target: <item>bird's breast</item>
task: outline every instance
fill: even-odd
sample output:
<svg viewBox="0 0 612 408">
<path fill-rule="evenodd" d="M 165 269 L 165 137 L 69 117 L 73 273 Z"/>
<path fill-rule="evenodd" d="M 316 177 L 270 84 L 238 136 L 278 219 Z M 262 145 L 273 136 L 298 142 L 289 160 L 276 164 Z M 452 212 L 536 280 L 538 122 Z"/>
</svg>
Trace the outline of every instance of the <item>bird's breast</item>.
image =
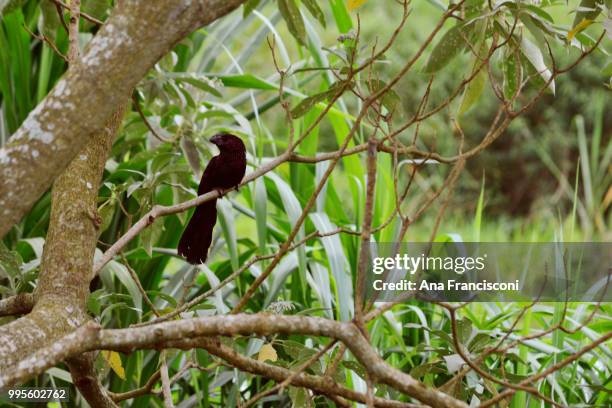
<svg viewBox="0 0 612 408">
<path fill-rule="evenodd" d="M 223 171 L 223 179 L 219 181 L 221 181 L 223 188 L 230 188 L 235 186 L 239 184 L 242 180 L 244 176 L 246 169 L 246 157 L 238 155 L 232 155 L 224 158 L 223 159 L 224 166 L 222 167 Z"/>
</svg>

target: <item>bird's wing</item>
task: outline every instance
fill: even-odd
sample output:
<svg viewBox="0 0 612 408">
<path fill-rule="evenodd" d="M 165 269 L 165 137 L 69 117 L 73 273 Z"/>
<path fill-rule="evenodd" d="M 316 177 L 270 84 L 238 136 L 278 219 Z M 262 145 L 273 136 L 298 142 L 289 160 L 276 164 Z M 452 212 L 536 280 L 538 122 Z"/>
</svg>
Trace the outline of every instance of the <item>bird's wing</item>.
<svg viewBox="0 0 612 408">
<path fill-rule="evenodd" d="M 209 162 L 203 173 L 198 189 L 198 195 L 200 195 L 211 191 L 217 187 L 220 181 L 223 176 L 221 170 L 221 164 L 219 160 L 219 156 L 214 156 Z"/>
</svg>

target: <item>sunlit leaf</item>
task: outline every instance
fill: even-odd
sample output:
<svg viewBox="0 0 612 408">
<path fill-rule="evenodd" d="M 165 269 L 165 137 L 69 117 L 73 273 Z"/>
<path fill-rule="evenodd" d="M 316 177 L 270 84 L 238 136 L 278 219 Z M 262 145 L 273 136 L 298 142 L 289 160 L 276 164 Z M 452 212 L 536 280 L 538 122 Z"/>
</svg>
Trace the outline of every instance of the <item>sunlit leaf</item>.
<svg viewBox="0 0 612 408">
<path fill-rule="evenodd" d="M 121 360 L 119 353 L 112 351 L 102 350 L 101 353 L 104 359 L 109 365 L 116 375 L 123 380 L 127 379 L 126 378 L 125 373 Z"/>
<path fill-rule="evenodd" d="M 603 0 L 582 0 L 577 10 L 572 26 L 574 29 L 580 25 L 584 20 L 588 20 L 592 21 L 596 19 L 599 14 L 601 13 L 604 2 Z"/>
<path fill-rule="evenodd" d="M 568 41 L 571 41 L 577 33 L 581 32 L 593 23 L 593 20 L 587 19 L 585 18 L 573 28 L 569 31 L 567 37 Z"/>
<path fill-rule="evenodd" d="M 362 6 L 367 0 L 347 0 L 347 6 L 350 12 Z"/>
<path fill-rule="evenodd" d="M 267 343 L 262 346 L 258 354 L 258 361 L 263 362 L 267 361 L 268 360 L 273 361 L 273 362 L 278 360 L 277 352 L 271 344 Z"/>
</svg>

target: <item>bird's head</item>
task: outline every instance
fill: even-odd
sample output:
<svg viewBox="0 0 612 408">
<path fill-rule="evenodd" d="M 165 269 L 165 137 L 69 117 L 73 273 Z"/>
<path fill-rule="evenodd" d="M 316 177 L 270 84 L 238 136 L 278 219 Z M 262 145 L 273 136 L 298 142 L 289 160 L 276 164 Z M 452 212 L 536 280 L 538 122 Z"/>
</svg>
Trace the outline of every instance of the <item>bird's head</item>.
<svg viewBox="0 0 612 408">
<path fill-rule="evenodd" d="M 221 133 L 213 136 L 209 141 L 214 144 L 218 147 L 221 152 L 225 151 L 232 152 L 245 152 L 245 146 L 242 140 L 238 137 L 234 135 L 227 133 Z"/>
</svg>

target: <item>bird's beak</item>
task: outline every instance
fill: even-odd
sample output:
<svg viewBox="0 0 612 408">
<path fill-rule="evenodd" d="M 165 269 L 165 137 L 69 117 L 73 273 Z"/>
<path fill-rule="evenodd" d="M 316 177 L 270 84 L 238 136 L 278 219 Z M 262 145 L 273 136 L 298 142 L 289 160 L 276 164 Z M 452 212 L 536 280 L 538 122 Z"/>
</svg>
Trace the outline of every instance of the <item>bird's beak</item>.
<svg viewBox="0 0 612 408">
<path fill-rule="evenodd" d="M 221 141 L 221 135 L 219 134 L 215 135 L 210 139 L 210 142 L 216 145 Z"/>
</svg>

